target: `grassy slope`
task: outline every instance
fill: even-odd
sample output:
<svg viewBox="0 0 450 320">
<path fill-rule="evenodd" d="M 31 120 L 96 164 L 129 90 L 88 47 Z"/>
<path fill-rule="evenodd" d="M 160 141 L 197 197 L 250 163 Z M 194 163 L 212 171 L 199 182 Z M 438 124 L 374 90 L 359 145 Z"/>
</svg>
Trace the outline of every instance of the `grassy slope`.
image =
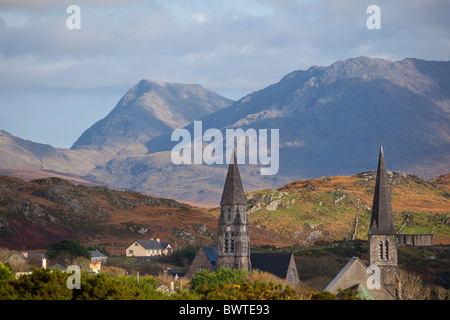
<svg viewBox="0 0 450 320">
<path fill-rule="evenodd" d="M 257 228 L 272 230 L 281 235 L 294 239 L 301 244 L 305 244 L 321 241 L 348 239 L 367 239 L 375 180 L 375 174 L 371 172 L 350 176 L 342 176 L 296 181 L 275 190 L 261 190 L 253 192 L 247 194 L 250 224 Z M 402 233 L 434 233 L 435 243 L 450 244 L 450 227 L 449 223 L 450 205 L 450 195 L 449 174 L 437 180 L 427 181 L 412 175 L 394 173 L 390 176 L 391 198 L 395 226 Z"/>
</svg>

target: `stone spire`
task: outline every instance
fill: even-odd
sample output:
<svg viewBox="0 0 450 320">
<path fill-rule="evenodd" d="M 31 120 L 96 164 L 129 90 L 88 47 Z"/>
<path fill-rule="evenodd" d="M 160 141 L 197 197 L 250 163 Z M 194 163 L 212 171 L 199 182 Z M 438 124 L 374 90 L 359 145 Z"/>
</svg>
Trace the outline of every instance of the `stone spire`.
<svg viewBox="0 0 450 320">
<path fill-rule="evenodd" d="M 250 237 L 248 225 L 248 221 L 246 211 L 246 200 L 238 167 L 235 153 L 233 153 L 232 161 L 229 165 L 221 201 L 221 212 L 218 223 L 217 268 L 241 269 L 251 271 L 250 250 Z"/>
<path fill-rule="evenodd" d="M 376 180 L 373 202 L 370 226 L 368 234 L 396 235 L 396 231 L 394 227 L 392 209 L 390 199 L 390 194 L 388 186 L 383 150 L 381 145 L 380 150 L 379 157 Z"/>
<path fill-rule="evenodd" d="M 225 183 L 221 200 L 219 205 L 246 205 L 246 200 L 239 170 L 236 158 L 235 152 L 233 152 L 232 160 L 229 165 Z"/>
</svg>

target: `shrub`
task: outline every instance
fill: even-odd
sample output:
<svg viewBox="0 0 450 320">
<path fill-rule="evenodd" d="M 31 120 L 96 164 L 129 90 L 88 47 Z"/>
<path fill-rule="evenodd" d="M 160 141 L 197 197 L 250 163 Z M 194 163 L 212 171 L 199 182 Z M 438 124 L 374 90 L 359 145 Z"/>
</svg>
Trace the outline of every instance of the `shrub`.
<svg viewBox="0 0 450 320">
<path fill-rule="evenodd" d="M 14 274 L 12 270 L 8 266 L 3 264 L 4 263 L 0 263 L 0 281 L 4 280 L 8 280 L 14 277 Z"/>
<path fill-rule="evenodd" d="M 1 299 L 41 300 L 68 300 L 72 298 L 72 294 L 71 290 L 67 288 L 67 280 L 68 276 L 64 273 L 58 270 L 36 269 L 30 274 L 21 275 L 18 279 L 11 279 L 5 284 L 5 288 L 2 288 L 0 296 Z"/>
<path fill-rule="evenodd" d="M 191 284 L 191 289 L 194 290 L 203 286 L 209 286 L 229 284 L 242 284 L 249 273 L 243 270 L 233 270 L 225 268 L 220 269 L 211 273 L 205 270 L 202 270 L 192 277 Z"/>
</svg>

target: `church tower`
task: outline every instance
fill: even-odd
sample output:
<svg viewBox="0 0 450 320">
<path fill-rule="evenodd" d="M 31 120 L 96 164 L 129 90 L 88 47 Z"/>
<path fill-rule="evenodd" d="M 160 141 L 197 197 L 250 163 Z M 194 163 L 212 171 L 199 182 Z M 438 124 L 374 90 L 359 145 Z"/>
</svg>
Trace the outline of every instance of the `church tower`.
<svg viewBox="0 0 450 320">
<path fill-rule="evenodd" d="M 233 153 L 233 158 L 229 165 L 223 192 L 220 204 L 221 206 L 221 212 L 218 225 L 217 269 L 223 267 L 233 269 L 243 269 L 251 272 L 250 251 L 250 244 L 247 215 L 246 212 L 246 199 L 239 171 L 235 153 Z"/>
<path fill-rule="evenodd" d="M 398 273 L 397 254 L 397 234 L 394 225 L 385 165 L 382 145 L 380 149 L 375 188 L 370 225 L 368 233 L 369 245 L 369 262 L 370 266 L 376 266 L 380 268 L 380 281 L 393 296 L 396 297 L 396 282 Z"/>
</svg>

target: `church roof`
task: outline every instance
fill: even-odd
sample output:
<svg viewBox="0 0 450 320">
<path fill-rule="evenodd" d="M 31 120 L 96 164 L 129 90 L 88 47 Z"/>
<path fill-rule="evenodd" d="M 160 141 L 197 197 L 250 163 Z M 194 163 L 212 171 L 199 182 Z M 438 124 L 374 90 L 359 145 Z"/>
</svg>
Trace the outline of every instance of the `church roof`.
<svg viewBox="0 0 450 320">
<path fill-rule="evenodd" d="M 385 235 L 396 234 L 393 222 L 393 217 L 390 199 L 389 189 L 388 185 L 383 150 L 382 146 L 380 149 L 378 165 L 372 210 L 371 220 L 368 234 L 381 234 Z"/>
<path fill-rule="evenodd" d="M 392 295 L 388 292 L 384 286 L 374 276 L 373 279 L 368 278 L 373 275 L 373 271 L 369 271 L 366 265 L 357 257 L 352 257 L 344 267 L 340 271 L 331 282 L 327 285 L 323 291 L 327 291 L 337 295 L 340 288 L 344 291 L 351 290 L 358 296 L 363 299 L 372 300 L 372 299 L 379 300 L 389 300 L 393 299 Z M 372 289 L 368 287 L 368 283 L 374 286 Z"/>
<path fill-rule="evenodd" d="M 214 269 L 216 269 L 217 255 L 217 247 L 204 247 L 203 249 L 207 257 L 211 263 Z"/>
<path fill-rule="evenodd" d="M 246 205 L 246 200 L 239 170 L 237 162 L 235 153 L 233 152 L 232 160 L 229 165 L 225 183 L 221 200 L 219 205 Z"/>
<path fill-rule="evenodd" d="M 250 258 L 252 266 L 252 269 L 256 270 L 255 269 L 273 274 L 283 279 L 286 278 L 291 258 L 292 253 L 260 253 L 250 252 Z M 216 269 L 217 253 L 217 247 L 203 247 L 203 249 L 212 266 Z"/>
<path fill-rule="evenodd" d="M 251 253 L 250 258 L 252 265 L 252 269 L 256 269 L 273 274 L 283 279 L 286 278 L 287 273 L 291 258 L 292 253 Z"/>
</svg>

